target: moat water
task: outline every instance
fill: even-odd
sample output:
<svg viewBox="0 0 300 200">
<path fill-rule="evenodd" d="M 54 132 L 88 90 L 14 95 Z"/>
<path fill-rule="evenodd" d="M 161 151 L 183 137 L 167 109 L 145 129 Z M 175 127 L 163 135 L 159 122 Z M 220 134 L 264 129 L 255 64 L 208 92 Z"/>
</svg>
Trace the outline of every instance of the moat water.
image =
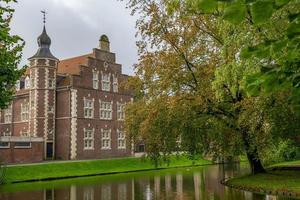
<svg viewBox="0 0 300 200">
<path fill-rule="evenodd" d="M 153 200 L 222 200 L 282 200 L 287 198 L 273 196 L 253 193 L 229 188 L 219 183 L 222 179 L 248 173 L 249 169 L 246 165 L 234 164 L 232 165 L 216 165 L 188 168 L 181 168 L 165 170 L 158 170 L 143 172 L 92 177 L 69 179 L 54 181 L 16 184 L 0 186 L 0 200 Z"/>
</svg>

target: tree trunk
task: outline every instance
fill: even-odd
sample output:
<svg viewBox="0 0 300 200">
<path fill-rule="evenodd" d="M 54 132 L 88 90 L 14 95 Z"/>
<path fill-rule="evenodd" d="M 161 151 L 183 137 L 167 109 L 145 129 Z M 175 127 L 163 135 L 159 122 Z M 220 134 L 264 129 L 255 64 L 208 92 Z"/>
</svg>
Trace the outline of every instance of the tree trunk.
<svg viewBox="0 0 300 200">
<path fill-rule="evenodd" d="M 251 169 L 251 173 L 253 174 L 264 173 L 266 172 L 257 153 L 257 148 L 255 148 L 255 149 L 253 152 L 249 152 L 249 150 L 247 151 L 246 149 L 247 156 Z"/>
<path fill-rule="evenodd" d="M 243 141 L 244 143 L 247 156 L 251 169 L 251 173 L 253 174 L 264 173 L 266 172 L 263 166 L 259 157 L 258 150 L 256 144 L 250 144 L 251 140 L 250 140 L 248 132 L 245 130 L 242 131 Z"/>
</svg>

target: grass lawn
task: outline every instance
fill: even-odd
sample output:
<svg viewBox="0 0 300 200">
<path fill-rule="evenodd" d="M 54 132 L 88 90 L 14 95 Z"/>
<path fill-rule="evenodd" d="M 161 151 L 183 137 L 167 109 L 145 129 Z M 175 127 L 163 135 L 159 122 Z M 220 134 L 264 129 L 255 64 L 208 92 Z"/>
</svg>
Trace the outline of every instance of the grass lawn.
<svg viewBox="0 0 300 200">
<path fill-rule="evenodd" d="M 300 160 L 295 160 L 297 161 L 292 161 L 279 163 L 271 166 L 272 167 L 277 167 L 292 166 L 299 166 L 300 168 Z"/>
<path fill-rule="evenodd" d="M 36 165 L 20 166 L 16 166 L 8 167 L 6 173 L 6 182 L 9 183 L 26 181 L 43 180 L 59 178 L 76 177 L 80 176 L 97 175 L 103 174 L 128 172 L 154 169 L 153 164 L 149 160 L 143 161 L 139 158 L 121 158 L 119 159 L 93 160 L 91 161 L 74 162 L 54 163 Z M 164 164 L 158 167 L 159 169 L 168 168 L 179 167 L 192 166 L 192 161 L 187 158 L 183 156 L 178 157 L 174 156 L 171 159 L 170 165 Z M 207 160 L 200 159 L 195 161 L 194 165 L 201 165 L 212 164 L 212 162 Z"/>
<path fill-rule="evenodd" d="M 232 179 L 227 182 L 228 184 L 236 186 L 240 186 L 245 187 L 251 190 L 269 190 L 281 192 L 289 192 L 296 193 L 300 195 L 300 170 L 268 170 L 267 173 L 254 175 L 249 175 Z M 300 160 L 296 161 L 281 163 L 274 165 L 271 166 L 271 168 L 277 167 L 288 166 L 300 166 Z"/>
</svg>

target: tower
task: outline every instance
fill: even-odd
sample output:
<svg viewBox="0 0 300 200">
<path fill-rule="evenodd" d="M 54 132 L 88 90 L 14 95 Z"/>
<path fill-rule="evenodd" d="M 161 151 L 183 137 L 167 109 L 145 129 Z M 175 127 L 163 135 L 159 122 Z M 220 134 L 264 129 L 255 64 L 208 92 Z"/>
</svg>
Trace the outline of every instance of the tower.
<svg viewBox="0 0 300 200">
<path fill-rule="evenodd" d="M 45 13 L 43 10 L 44 18 L 44 24 L 42 33 L 37 39 L 38 45 L 39 47 L 36 54 L 28 59 L 30 63 L 29 68 L 30 78 L 31 84 L 29 96 L 30 102 L 29 125 L 29 132 L 32 137 L 38 137 L 43 138 L 44 142 L 44 159 L 53 159 L 54 155 L 55 145 L 55 116 L 56 84 L 56 75 L 57 67 L 59 60 L 53 56 L 50 50 L 51 40 L 46 31 L 45 22 Z"/>
<path fill-rule="evenodd" d="M 110 42 L 107 36 L 106 35 L 102 35 L 99 40 L 99 47 L 100 49 L 105 51 L 110 52 Z"/>
</svg>

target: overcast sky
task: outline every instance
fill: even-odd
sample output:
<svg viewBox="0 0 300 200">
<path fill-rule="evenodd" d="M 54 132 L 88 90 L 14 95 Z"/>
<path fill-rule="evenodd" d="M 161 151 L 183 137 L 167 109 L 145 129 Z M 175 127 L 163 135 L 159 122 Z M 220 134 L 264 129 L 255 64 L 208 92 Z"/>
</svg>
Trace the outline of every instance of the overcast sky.
<svg viewBox="0 0 300 200">
<path fill-rule="evenodd" d="M 121 2 L 117 0 L 18 0 L 18 3 L 14 5 L 15 9 L 14 17 L 11 25 L 13 34 L 18 34 L 25 40 L 26 44 L 23 53 L 23 59 L 22 64 L 27 64 L 27 58 L 35 54 L 38 47 L 36 39 L 42 33 L 42 15 L 40 11 L 44 9 L 48 12 L 46 23 L 47 32 L 52 40 L 51 50 L 53 55 L 61 59 L 67 58 L 89 53 L 91 52 L 93 48 L 97 47 L 99 38 L 102 34 L 106 34 L 109 38 L 111 43 L 111 51 L 116 53 L 117 57 L 117 62 L 123 65 L 123 72 L 127 74 L 133 74 L 133 70 L 132 65 L 137 62 L 137 49 L 135 45 L 135 17 L 130 15 L 130 10 L 126 9 L 126 2 Z"/>
</svg>

